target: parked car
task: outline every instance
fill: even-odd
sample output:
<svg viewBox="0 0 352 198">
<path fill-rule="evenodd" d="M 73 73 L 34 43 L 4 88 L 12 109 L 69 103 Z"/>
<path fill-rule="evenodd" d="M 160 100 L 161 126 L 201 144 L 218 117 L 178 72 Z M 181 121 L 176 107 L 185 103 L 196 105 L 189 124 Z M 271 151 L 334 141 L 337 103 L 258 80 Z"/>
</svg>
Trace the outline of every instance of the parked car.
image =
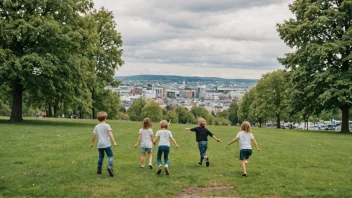
<svg viewBox="0 0 352 198">
<path fill-rule="evenodd" d="M 337 125 L 335 124 L 330 124 L 326 127 L 328 128 L 324 130 L 335 130 Z"/>
<path fill-rule="evenodd" d="M 322 130 L 328 130 L 328 126 L 326 125 L 319 125 L 319 129 Z"/>
<path fill-rule="evenodd" d="M 320 130 L 319 126 L 310 126 L 309 125 L 308 130 Z"/>
</svg>

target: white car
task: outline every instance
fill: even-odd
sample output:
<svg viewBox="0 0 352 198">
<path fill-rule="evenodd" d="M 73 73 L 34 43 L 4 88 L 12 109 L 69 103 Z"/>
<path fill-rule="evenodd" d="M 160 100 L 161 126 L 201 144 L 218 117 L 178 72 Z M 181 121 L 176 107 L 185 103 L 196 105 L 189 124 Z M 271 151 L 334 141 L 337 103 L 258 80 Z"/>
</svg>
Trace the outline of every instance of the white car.
<svg viewBox="0 0 352 198">
<path fill-rule="evenodd" d="M 310 126 L 309 125 L 308 130 L 320 130 L 320 127 L 318 126 Z"/>
</svg>

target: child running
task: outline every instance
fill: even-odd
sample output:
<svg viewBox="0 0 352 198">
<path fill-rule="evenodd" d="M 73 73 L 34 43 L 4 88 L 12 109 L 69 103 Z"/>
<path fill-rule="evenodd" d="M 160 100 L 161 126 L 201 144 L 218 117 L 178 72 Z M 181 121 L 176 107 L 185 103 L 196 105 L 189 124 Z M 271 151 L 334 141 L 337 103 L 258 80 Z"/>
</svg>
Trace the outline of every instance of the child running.
<svg viewBox="0 0 352 198">
<path fill-rule="evenodd" d="M 135 145 L 136 148 L 141 140 L 141 145 L 140 149 L 142 153 L 141 156 L 141 168 L 144 168 L 145 164 L 145 155 L 147 151 L 149 158 L 149 166 L 151 170 L 153 168 L 152 163 L 152 155 L 153 139 L 153 135 L 152 124 L 149 118 L 145 118 L 143 121 L 142 127 L 139 132 L 139 136 L 136 144 Z"/>
<path fill-rule="evenodd" d="M 157 131 L 155 139 L 153 143 L 156 144 L 156 142 L 158 139 L 158 137 L 160 137 L 160 141 L 159 141 L 157 157 L 158 167 L 157 174 L 160 174 L 162 169 L 162 166 L 161 157 L 164 152 L 164 160 L 165 166 L 164 164 L 166 176 L 167 175 L 171 174 L 170 173 L 168 165 L 169 163 L 169 158 L 168 158 L 170 150 L 170 138 L 175 145 L 177 149 L 179 146 L 176 142 L 172 135 L 171 131 L 167 130 L 168 128 L 168 123 L 165 119 L 160 122 L 160 126 L 161 130 Z"/>
<path fill-rule="evenodd" d="M 205 159 L 206 163 L 206 165 L 208 168 L 210 164 L 208 155 L 207 157 L 206 154 L 206 153 L 208 146 L 208 139 L 207 137 L 209 136 L 215 139 L 216 141 L 221 143 L 221 140 L 216 137 L 206 128 L 205 129 L 206 124 L 206 120 L 202 118 L 201 117 L 198 121 L 199 126 L 194 128 L 186 128 L 186 130 L 188 130 L 192 131 L 196 133 L 196 140 L 198 143 L 198 145 L 200 153 L 200 158 L 199 165 L 202 165 L 203 160 Z"/>
<path fill-rule="evenodd" d="M 252 155 L 252 151 L 251 142 L 252 141 L 256 147 L 257 150 L 260 151 L 260 149 L 252 133 L 251 127 L 249 122 L 245 121 L 246 122 L 243 122 L 241 126 L 241 130 L 237 135 L 232 141 L 227 144 L 230 145 L 238 140 L 239 140 L 240 152 L 241 168 L 242 166 L 243 173 L 242 177 L 247 177 L 246 166 L 246 165 L 248 162 L 249 157 Z"/>
<path fill-rule="evenodd" d="M 110 138 L 113 142 L 113 146 L 117 146 L 113 135 L 111 131 L 112 131 L 110 125 L 106 123 L 107 116 L 107 112 L 100 112 L 97 114 L 97 118 L 100 122 L 99 124 L 95 126 L 93 133 L 91 147 L 91 149 L 94 145 L 95 138 L 98 137 L 98 141 L 97 146 L 99 154 L 98 163 L 97 174 L 101 174 L 102 172 L 102 165 L 104 157 L 104 151 L 108 157 L 108 165 L 107 170 L 110 176 L 112 177 L 114 176 L 113 171 L 113 151 L 112 153 Z"/>
</svg>

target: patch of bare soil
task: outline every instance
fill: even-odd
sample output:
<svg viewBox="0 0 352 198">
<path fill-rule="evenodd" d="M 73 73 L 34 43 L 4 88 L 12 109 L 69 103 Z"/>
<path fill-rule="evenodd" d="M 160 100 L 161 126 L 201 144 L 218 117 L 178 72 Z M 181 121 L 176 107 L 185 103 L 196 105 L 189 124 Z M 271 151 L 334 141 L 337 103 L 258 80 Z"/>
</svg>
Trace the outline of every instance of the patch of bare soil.
<svg viewBox="0 0 352 198">
<path fill-rule="evenodd" d="M 179 198 L 240 198 L 240 197 L 234 190 L 232 186 L 225 184 L 218 183 L 214 180 L 210 186 L 202 187 L 189 187 L 183 190 L 183 191 L 179 196 Z"/>
</svg>

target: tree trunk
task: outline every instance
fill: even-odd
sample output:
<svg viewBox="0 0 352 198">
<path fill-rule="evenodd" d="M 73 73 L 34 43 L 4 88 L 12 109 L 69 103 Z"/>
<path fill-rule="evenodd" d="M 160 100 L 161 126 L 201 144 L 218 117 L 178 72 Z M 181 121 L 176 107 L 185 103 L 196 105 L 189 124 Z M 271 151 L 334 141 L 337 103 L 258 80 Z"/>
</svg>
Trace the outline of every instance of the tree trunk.
<svg viewBox="0 0 352 198">
<path fill-rule="evenodd" d="M 350 133 L 349 128 L 349 105 L 345 104 L 345 105 L 340 106 L 340 110 L 342 111 L 342 116 L 341 131 L 339 132 L 344 133 Z"/>
<path fill-rule="evenodd" d="M 55 107 L 53 108 L 54 110 L 53 115 L 54 113 L 54 117 L 58 117 L 58 111 L 57 113 L 58 108 L 57 104 L 53 106 Z"/>
<path fill-rule="evenodd" d="M 16 80 L 13 85 L 13 99 L 12 103 L 11 116 L 10 121 L 19 122 L 23 121 L 22 114 L 22 103 L 23 87 L 20 83 L 19 80 Z"/>
<path fill-rule="evenodd" d="M 48 117 L 53 117 L 53 114 L 51 105 L 49 105 L 48 108 Z"/>
<path fill-rule="evenodd" d="M 262 126 L 262 119 L 259 119 L 259 128 L 263 127 Z"/>
<path fill-rule="evenodd" d="M 280 119 L 280 115 L 278 114 L 276 114 L 277 120 L 277 127 L 275 128 L 279 128 L 277 129 L 281 128 Z"/>
</svg>

